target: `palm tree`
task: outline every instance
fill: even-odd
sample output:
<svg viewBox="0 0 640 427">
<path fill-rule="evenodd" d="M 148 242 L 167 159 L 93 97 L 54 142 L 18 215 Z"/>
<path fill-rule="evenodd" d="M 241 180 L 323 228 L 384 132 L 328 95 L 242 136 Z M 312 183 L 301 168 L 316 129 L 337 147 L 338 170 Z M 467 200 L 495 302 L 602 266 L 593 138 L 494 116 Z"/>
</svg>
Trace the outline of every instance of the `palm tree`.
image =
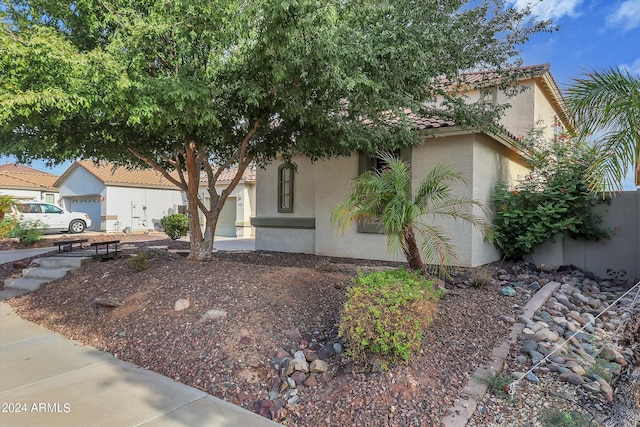
<svg viewBox="0 0 640 427">
<path fill-rule="evenodd" d="M 632 75 L 627 71 L 612 68 L 603 72 L 590 71 L 582 78 L 574 79 L 573 85 L 567 91 L 567 106 L 577 125 L 582 130 L 582 136 L 591 135 L 601 135 L 600 140 L 595 143 L 598 151 L 597 159 L 588 170 L 588 177 L 594 190 L 611 190 L 620 189 L 622 181 L 630 166 L 635 164 L 637 169 L 640 156 L 640 78 Z"/>
<path fill-rule="evenodd" d="M 412 269 L 423 270 L 422 253 L 429 264 L 439 264 L 445 273 L 448 265 L 455 261 L 455 253 L 452 243 L 440 228 L 427 220 L 441 217 L 459 219 L 481 228 L 484 232 L 488 226 L 482 219 L 470 213 L 472 206 L 481 206 L 478 202 L 462 196 L 452 196 L 450 184 L 462 180 L 460 175 L 445 165 L 438 165 L 427 174 L 414 195 L 411 191 L 411 171 L 408 164 L 391 154 L 379 152 L 378 156 L 386 166 L 381 170 L 365 172 L 353 181 L 353 191 L 348 199 L 336 207 L 332 213 L 331 222 L 338 230 L 338 234 L 344 234 L 354 223 L 362 220 L 379 222 L 387 237 L 387 245 L 390 251 L 396 253 L 402 251 Z M 419 246 L 417 237 L 421 237 Z"/>
<path fill-rule="evenodd" d="M 11 208 L 16 202 L 15 198 L 13 196 L 9 195 L 0 195 L 0 222 L 3 220 L 6 213 L 10 212 Z"/>
</svg>

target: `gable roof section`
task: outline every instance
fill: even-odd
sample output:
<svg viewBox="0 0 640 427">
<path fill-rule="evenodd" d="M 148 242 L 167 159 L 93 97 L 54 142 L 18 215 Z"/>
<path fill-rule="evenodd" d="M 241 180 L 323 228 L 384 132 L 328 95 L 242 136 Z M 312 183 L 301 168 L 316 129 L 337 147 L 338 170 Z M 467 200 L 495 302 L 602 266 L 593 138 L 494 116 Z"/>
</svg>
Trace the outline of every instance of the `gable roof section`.
<svg viewBox="0 0 640 427">
<path fill-rule="evenodd" d="M 237 173 L 238 169 L 237 165 L 232 167 L 228 168 L 222 172 L 217 181 L 218 183 L 222 183 L 231 182 Z M 240 181 L 246 183 L 256 183 L 256 169 L 255 165 L 251 165 L 246 168 Z M 206 174 L 201 174 L 200 183 L 202 184 L 207 182 L 207 178 Z"/>
<path fill-rule="evenodd" d="M 477 88 L 494 86 L 501 83 L 502 79 L 506 76 L 512 75 L 516 77 L 518 81 L 534 80 L 539 84 L 542 91 L 547 94 L 553 107 L 557 112 L 560 118 L 568 129 L 573 129 L 573 125 L 566 116 L 566 109 L 565 100 L 557 83 L 550 71 L 551 67 L 548 63 L 508 69 L 501 73 L 494 71 L 482 71 L 463 73 L 462 80 L 466 83 Z"/>
<path fill-rule="evenodd" d="M 58 186 L 71 175 L 73 171 L 79 168 L 83 168 L 94 176 L 106 186 L 167 189 L 178 190 L 176 186 L 165 178 L 162 174 L 153 169 L 128 169 L 124 167 L 115 167 L 112 163 L 106 162 L 95 163 L 91 160 L 78 160 L 71 165 L 56 182 Z M 173 174 L 177 179 L 177 174 Z"/>
<path fill-rule="evenodd" d="M 7 188 L 24 190 L 57 191 L 55 184 L 59 176 L 29 167 L 15 164 L 0 165 L 0 188 Z"/>
<path fill-rule="evenodd" d="M 10 172 L 33 173 L 47 173 L 38 170 L 34 168 L 19 164 L 15 163 L 8 163 L 0 165 L 0 172 L 4 172 L 6 171 Z"/>
</svg>

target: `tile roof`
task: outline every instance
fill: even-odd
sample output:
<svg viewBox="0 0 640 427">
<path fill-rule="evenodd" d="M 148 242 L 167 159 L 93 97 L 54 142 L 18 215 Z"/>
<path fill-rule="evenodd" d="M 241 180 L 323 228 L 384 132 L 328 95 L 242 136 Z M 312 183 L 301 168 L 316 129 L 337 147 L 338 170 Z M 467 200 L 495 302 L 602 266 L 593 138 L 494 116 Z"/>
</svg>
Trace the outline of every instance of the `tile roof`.
<svg viewBox="0 0 640 427">
<path fill-rule="evenodd" d="M 116 167 L 112 164 L 107 162 L 101 162 L 97 164 L 90 160 L 78 160 L 67 169 L 58 181 L 61 182 L 69 176 L 72 171 L 80 167 L 85 169 L 106 185 L 130 187 L 144 187 L 155 188 L 178 189 L 175 185 L 168 180 L 160 173 L 153 169 L 128 169 L 124 167 Z M 171 174 L 177 178 L 177 173 Z"/>
<path fill-rule="evenodd" d="M 493 71 L 474 71 L 462 73 L 461 76 L 463 81 L 469 84 L 477 84 L 481 83 L 486 84 L 490 84 L 496 82 L 499 78 L 511 75 L 516 75 L 524 77 L 528 75 L 539 75 L 550 70 L 550 64 L 544 63 L 546 64 L 540 64 L 513 68 L 502 70 L 501 72 Z"/>
<path fill-rule="evenodd" d="M 6 163 L 8 164 L 4 164 L 0 165 L 0 172 L 8 171 L 11 172 L 15 172 L 42 173 L 46 173 L 30 167 L 24 165 L 13 163 Z"/>
<path fill-rule="evenodd" d="M 218 182 L 231 182 L 236 175 L 238 170 L 237 165 L 232 167 L 228 168 L 222 172 L 218 179 Z M 246 183 L 251 182 L 256 182 L 256 169 L 255 165 L 251 165 L 246 168 L 243 174 L 241 181 Z M 207 178 L 206 174 L 201 174 L 200 183 L 203 183 L 207 182 Z"/>
<path fill-rule="evenodd" d="M 0 166 L 0 188 L 7 188 L 29 190 L 40 190 L 57 191 L 55 184 L 59 176 L 21 165 L 9 164 Z"/>
</svg>

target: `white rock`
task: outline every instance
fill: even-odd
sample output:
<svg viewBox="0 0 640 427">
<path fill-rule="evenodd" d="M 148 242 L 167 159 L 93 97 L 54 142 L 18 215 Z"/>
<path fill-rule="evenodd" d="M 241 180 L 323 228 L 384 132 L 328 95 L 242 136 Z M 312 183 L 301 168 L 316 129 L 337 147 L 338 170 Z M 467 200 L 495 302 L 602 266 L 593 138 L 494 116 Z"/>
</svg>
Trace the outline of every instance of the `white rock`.
<svg viewBox="0 0 640 427">
<path fill-rule="evenodd" d="M 189 307 L 190 303 L 189 299 L 179 298 L 174 304 L 174 311 L 182 311 Z"/>
</svg>

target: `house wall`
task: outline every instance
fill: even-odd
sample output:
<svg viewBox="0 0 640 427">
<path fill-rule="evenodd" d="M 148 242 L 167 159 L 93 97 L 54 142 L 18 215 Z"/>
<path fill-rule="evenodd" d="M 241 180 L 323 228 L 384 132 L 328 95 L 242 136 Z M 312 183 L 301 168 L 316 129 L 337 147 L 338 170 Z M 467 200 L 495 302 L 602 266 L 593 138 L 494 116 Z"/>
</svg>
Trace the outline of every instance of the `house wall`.
<svg viewBox="0 0 640 427">
<path fill-rule="evenodd" d="M 161 218 L 177 212 L 177 205 L 184 204 L 180 190 L 122 187 L 110 186 L 106 188 L 101 219 L 101 231 L 114 232 L 121 232 L 128 227 L 133 231 L 161 230 L 160 223 Z"/>
<path fill-rule="evenodd" d="M 256 185 L 252 182 L 248 183 L 240 182 L 231 193 L 225 203 L 225 207 L 230 204 L 234 204 L 236 214 L 235 219 L 235 237 L 254 237 L 255 231 L 249 220 L 255 215 L 256 197 Z M 210 198 L 207 190 L 205 186 L 201 186 L 199 190 L 199 196 L 202 201 L 203 199 L 208 207 Z M 226 182 L 215 186 L 219 195 L 227 186 Z M 203 232 L 205 226 L 204 215 L 200 214 L 201 223 Z"/>
<path fill-rule="evenodd" d="M 101 225 L 101 218 L 105 210 L 105 204 L 106 188 L 104 184 L 92 174 L 83 168 L 75 168 L 61 184 L 59 188 L 60 192 L 61 205 L 66 209 L 70 211 L 78 211 L 88 213 L 91 219 L 91 223 L 90 230 L 98 231 L 102 230 Z"/>
<path fill-rule="evenodd" d="M 298 167 L 294 175 L 293 190 L 294 196 L 292 213 L 278 213 L 277 206 L 277 172 L 281 161 L 276 161 L 265 168 L 257 168 L 255 199 L 256 212 L 252 222 L 256 226 L 255 233 L 255 246 L 257 250 L 267 250 L 289 252 L 316 253 L 315 244 L 315 228 L 316 206 L 316 170 L 323 162 L 312 163 L 306 158 L 298 157 L 293 160 Z"/>
<path fill-rule="evenodd" d="M 27 189 L 0 188 L 0 195 L 8 195 L 12 196 L 17 199 L 26 200 L 34 200 L 50 202 L 57 204 L 59 199 L 59 193 L 54 191 L 31 190 Z M 48 198 L 53 200 L 47 200 Z"/>
<path fill-rule="evenodd" d="M 511 150 L 485 135 L 474 135 L 473 156 L 472 188 L 474 199 L 482 203 L 485 208 L 484 212 L 480 207 L 474 208 L 474 214 L 478 216 L 485 216 L 490 224 L 495 208 L 492 203 L 492 198 L 495 186 L 499 182 L 513 183 L 517 179 L 527 174 L 530 170 L 524 162 Z M 501 258 L 500 252 L 490 243 L 486 239 L 481 230 L 473 228 L 471 238 L 471 259 L 469 265 L 476 266 L 495 261 Z"/>
<path fill-rule="evenodd" d="M 500 122 L 510 133 L 517 137 L 525 136 L 535 124 L 537 119 L 536 114 L 536 107 L 535 103 L 536 95 L 536 91 L 534 81 L 522 81 L 520 84 L 523 89 L 517 96 L 509 97 L 498 89 L 497 96 L 497 104 L 509 104 L 512 106 L 506 110 Z"/>
<path fill-rule="evenodd" d="M 294 180 L 294 213 L 277 213 L 277 174 L 278 162 L 258 171 L 257 216 L 254 220 L 256 227 L 256 249 L 292 252 L 314 253 L 319 255 L 397 261 L 405 261 L 403 254 L 389 253 L 385 235 L 358 232 L 356 225 L 339 237 L 330 223 L 331 211 L 340 203 L 348 198 L 351 190 L 351 181 L 358 175 L 358 155 L 310 163 L 307 159 L 296 158 L 297 170 Z M 459 134 L 445 137 L 428 139 L 423 146 L 413 147 L 411 156 L 413 175 L 412 186 L 416 189 L 427 172 L 440 163 L 448 164 L 461 173 L 465 183 L 458 183 L 452 186 L 453 193 L 480 200 L 490 211 L 491 197 L 495 184 L 499 180 L 512 180 L 519 175 L 524 175 L 528 170 L 512 151 L 486 136 L 473 134 Z M 458 257 L 458 266 L 476 266 L 500 259 L 500 254 L 484 237 L 482 232 L 462 222 L 427 218 L 431 222 L 435 222 L 452 241 Z M 296 220 L 313 219 L 315 228 L 298 227 Z M 479 216 L 491 214 L 478 208 L 474 211 Z"/>
</svg>

